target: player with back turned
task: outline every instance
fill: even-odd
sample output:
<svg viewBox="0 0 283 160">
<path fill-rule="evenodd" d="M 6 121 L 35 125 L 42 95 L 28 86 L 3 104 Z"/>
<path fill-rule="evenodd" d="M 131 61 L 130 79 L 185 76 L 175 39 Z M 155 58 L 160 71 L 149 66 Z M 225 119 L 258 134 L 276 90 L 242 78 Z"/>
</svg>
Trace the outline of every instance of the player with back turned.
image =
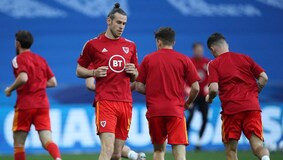
<svg viewBox="0 0 283 160">
<path fill-rule="evenodd" d="M 186 155 L 185 146 L 188 145 L 188 141 L 185 116 L 184 117 L 185 106 L 189 107 L 197 96 L 199 89 L 198 79 L 200 79 L 194 66 L 190 59 L 184 55 L 172 49 L 175 43 L 175 31 L 169 27 L 164 27 L 159 29 L 155 32 L 156 44 L 158 50 L 146 56 L 141 63 L 139 70 L 139 74 L 135 86 L 137 91 L 146 95 L 146 99 L 147 111 L 146 115 L 148 122 L 151 139 L 154 146 L 154 155 L 153 159 L 158 160 L 164 159 L 165 152 L 166 140 L 168 137 L 168 144 L 172 145 L 173 158 L 177 160 L 182 160 L 186 159 Z M 190 98 L 185 102 L 184 88 L 186 83 L 191 87 Z"/>
<path fill-rule="evenodd" d="M 106 33 L 93 39 L 88 41 L 84 46 L 81 55 L 78 60 L 77 71 L 77 77 L 84 78 L 95 77 L 96 81 L 96 93 L 95 100 L 96 122 L 97 130 L 101 143 L 101 151 L 99 156 L 99 160 L 120 159 L 123 146 L 127 138 L 131 122 L 132 112 L 132 98 L 130 86 L 130 82 L 134 82 L 138 74 L 137 68 L 138 63 L 135 43 L 126 39 L 121 36 L 125 28 L 127 21 L 127 13 L 121 9 L 119 4 L 117 2 L 114 8 L 109 13 L 107 19 L 107 28 Z M 87 69 L 92 62 L 94 69 Z"/>
<path fill-rule="evenodd" d="M 17 99 L 15 107 L 15 112 L 13 124 L 14 152 L 14 160 L 25 160 L 25 152 L 24 147 L 27 136 L 31 126 L 33 124 L 38 132 L 39 136 L 41 142 L 43 147 L 50 153 L 54 160 L 61 160 L 60 152 L 56 144 L 52 141 L 51 134 L 51 130 L 49 112 L 49 105 L 48 98 L 46 92 L 46 87 L 55 87 L 57 84 L 56 78 L 45 60 L 45 59 L 36 54 L 31 52 L 30 48 L 33 42 L 33 37 L 30 32 L 26 31 L 18 31 L 15 36 L 16 38 L 16 51 L 17 55 L 12 61 L 14 73 L 16 79 L 13 84 L 5 89 L 6 96 L 10 96 L 13 91 L 17 89 Z"/>
<path fill-rule="evenodd" d="M 211 103 L 218 93 L 221 101 L 222 111 L 222 138 L 226 151 L 226 156 L 228 160 L 237 160 L 237 147 L 242 131 L 249 141 L 253 152 L 260 160 L 270 160 L 269 156 L 269 152 L 263 145 L 263 132 L 261 116 L 261 111 L 259 103 L 258 95 L 267 82 L 268 78 L 264 70 L 249 57 L 243 54 L 234 53 L 229 51 L 229 47 L 223 35 L 219 33 L 214 33 L 207 39 L 207 45 L 214 57 L 217 57 L 208 64 L 209 82 L 209 93 L 206 98 L 207 102 Z"/>
</svg>

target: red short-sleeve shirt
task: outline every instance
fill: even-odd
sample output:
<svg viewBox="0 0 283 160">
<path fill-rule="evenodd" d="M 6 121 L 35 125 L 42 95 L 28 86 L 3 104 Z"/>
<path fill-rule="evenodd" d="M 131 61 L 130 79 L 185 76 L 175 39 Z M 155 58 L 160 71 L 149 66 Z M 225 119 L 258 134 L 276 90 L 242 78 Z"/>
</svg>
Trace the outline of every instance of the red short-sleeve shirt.
<svg viewBox="0 0 283 160">
<path fill-rule="evenodd" d="M 108 66 L 107 76 L 102 78 L 96 77 L 96 94 L 95 101 L 105 100 L 116 101 L 132 102 L 132 98 L 130 86 L 130 75 L 124 72 L 125 64 L 129 63 L 133 63 L 138 68 L 138 63 L 136 47 L 135 43 L 126 39 L 121 37 L 115 40 L 107 38 L 105 35 L 100 35 L 100 36 L 86 42 L 81 55 L 78 60 L 78 64 L 86 68 L 93 64 L 93 69 L 103 66 Z"/>
<path fill-rule="evenodd" d="M 184 55 L 175 51 L 171 49 L 162 49 L 157 51 L 146 56 L 140 66 L 139 71 L 139 75 L 137 81 L 142 83 L 146 85 L 146 102 L 148 110 L 147 113 L 147 117 L 162 116 L 171 116 L 184 117 L 184 102 L 184 87 L 186 82 L 190 85 L 200 79 L 194 66 L 190 59 Z"/>
<path fill-rule="evenodd" d="M 222 105 L 222 114 L 233 114 L 245 111 L 254 110 L 260 110 L 259 102 L 258 97 L 258 89 L 257 85 L 256 80 L 259 76 L 264 70 L 249 57 L 245 55 L 231 52 L 227 52 L 219 56 L 210 62 L 208 66 L 209 79 L 209 83 L 215 82 L 219 84 L 219 95 Z"/>
<path fill-rule="evenodd" d="M 49 103 L 48 98 L 46 92 L 47 81 L 54 76 L 53 72 L 52 71 L 45 60 L 45 59 L 38 55 L 28 51 L 22 53 L 14 58 L 12 62 L 13 69 L 15 77 L 16 77 L 22 72 L 23 72 L 27 73 L 28 77 L 28 81 L 22 86 L 17 89 L 17 97 L 16 108 L 24 109 L 39 108 L 47 108 L 49 107 Z"/>
</svg>

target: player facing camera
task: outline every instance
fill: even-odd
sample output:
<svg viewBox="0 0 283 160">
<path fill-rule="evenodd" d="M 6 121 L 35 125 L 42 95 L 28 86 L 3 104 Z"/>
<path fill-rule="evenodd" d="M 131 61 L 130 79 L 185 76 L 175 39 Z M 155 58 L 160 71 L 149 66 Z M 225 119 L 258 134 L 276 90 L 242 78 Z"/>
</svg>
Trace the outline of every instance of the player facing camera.
<svg viewBox="0 0 283 160">
<path fill-rule="evenodd" d="M 120 4 L 118 3 L 117 2 L 114 6 L 114 7 L 109 13 L 107 17 L 107 23 L 109 30 L 111 33 L 111 38 L 115 38 L 115 39 L 121 36 L 125 28 L 125 27 L 127 20 L 127 14 L 124 10 L 120 8 Z"/>
</svg>

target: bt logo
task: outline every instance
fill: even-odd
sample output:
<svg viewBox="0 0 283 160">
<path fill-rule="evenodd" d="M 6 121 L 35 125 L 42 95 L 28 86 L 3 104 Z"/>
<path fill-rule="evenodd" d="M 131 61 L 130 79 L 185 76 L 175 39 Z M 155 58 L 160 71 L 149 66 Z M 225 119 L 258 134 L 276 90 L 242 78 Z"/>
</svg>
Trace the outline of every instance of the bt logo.
<svg viewBox="0 0 283 160">
<path fill-rule="evenodd" d="M 114 72 L 119 73 L 124 71 L 125 66 L 126 62 L 123 56 L 119 55 L 114 55 L 110 57 L 108 64 L 109 68 Z"/>
</svg>

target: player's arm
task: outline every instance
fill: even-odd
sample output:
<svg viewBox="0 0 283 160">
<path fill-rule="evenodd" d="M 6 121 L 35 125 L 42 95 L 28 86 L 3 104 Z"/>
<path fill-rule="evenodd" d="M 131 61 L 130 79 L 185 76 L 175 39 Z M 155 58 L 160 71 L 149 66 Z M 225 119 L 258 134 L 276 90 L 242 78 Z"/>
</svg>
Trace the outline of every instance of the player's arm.
<svg viewBox="0 0 283 160">
<path fill-rule="evenodd" d="M 135 90 L 140 93 L 143 94 L 145 94 L 146 90 L 145 91 L 146 87 L 145 84 L 144 84 L 140 82 L 136 82 L 134 83 L 135 87 Z"/>
<path fill-rule="evenodd" d="M 265 72 L 261 72 L 263 73 L 259 73 L 261 74 L 259 75 L 257 83 L 258 87 L 258 91 L 261 92 L 261 91 L 264 87 L 266 84 L 268 80 L 268 77 L 266 73 Z"/>
<path fill-rule="evenodd" d="M 130 84 L 130 87 L 131 91 L 137 90 L 135 88 L 136 84 L 135 83 L 137 82 L 133 82 Z"/>
<path fill-rule="evenodd" d="M 129 64 L 126 64 L 125 68 L 126 74 L 127 72 L 130 76 L 130 81 L 133 82 L 135 81 L 138 76 L 138 71 L 136 67 L 135 68 L 135 64 L 131 63 L 127 63 Z"/>
<path fill-rule="evenodd" d="M 76 73 L 77 77 L 82 78 L 86 78 L 93 77 L 95 73 L 95 71 L 94 70 L 90 70 L 84 67 L 82 67 L 79 63 L 77 66 Z"/>
<path fill-rule="evenodd" d="M 54 76 L 48 80 L 47 83 L 47 88 L 56 87 L 57 85 L 57 81 L 55 77 Z"/>
<path fill-rule="evenodd" d="M 28 76 L 26 72 L 23 72 L 19 73 L 19 74 L 16 79 L 13 83 L 13 84 L 6 88 L 5 91 L 6 96 L 10 96 L 12 92 L 25 84 L 28 80 Z"/>
<path fill-rule="evenodd" d="M 77 66 L 76 73 L 77 77 L 82 78 L 98 77 L 106 77 L 107 75 L 108 66 L 102 66 L 96 69 L 90 70 L 84 67 L 82 67 L 79 63 Z"/>
<path fill-rule="evenodd" d="M 95 82 L 95 78 L 93 77 L 89 77 L 91 78 L 87 78 L 85 82 L 86 84 L 87 89 L 91 91 L 95 91 L 96 87 Z"/>
<path fill-rule="evenodd" d="M 247 56 L 246 57 L 247 60 L 250 64 L 250 68 L 254 76 L 257 80 L 258 92 L 262 92 L 261 91 L 266 84 L 268 80 L 268 76 L 267 75 L 264 71 L 262 67 L 257 64 L 253 59 Z"/>
<path fill-rule="evenodd" d="M 190 92 L 189 96 L 190 95 L 188 99 L 185 104 L 185 105 L 188 109 L 192 104 L 196 98 L 198 94 L 200 89 L 198 81 L 197 81 L 193 83 L 192 83 Z"/>
<path fill-rule="evenodd" d="M 214 82 L 210 84 L 209 87 L 209 92 L 207 96 L 206 97 L 206 102 L 211 103 L 212 103 L 214 98 L 216 97 L 218 93 L 218 89 L 219 87 L 218 83 Z"/>
</svg>

